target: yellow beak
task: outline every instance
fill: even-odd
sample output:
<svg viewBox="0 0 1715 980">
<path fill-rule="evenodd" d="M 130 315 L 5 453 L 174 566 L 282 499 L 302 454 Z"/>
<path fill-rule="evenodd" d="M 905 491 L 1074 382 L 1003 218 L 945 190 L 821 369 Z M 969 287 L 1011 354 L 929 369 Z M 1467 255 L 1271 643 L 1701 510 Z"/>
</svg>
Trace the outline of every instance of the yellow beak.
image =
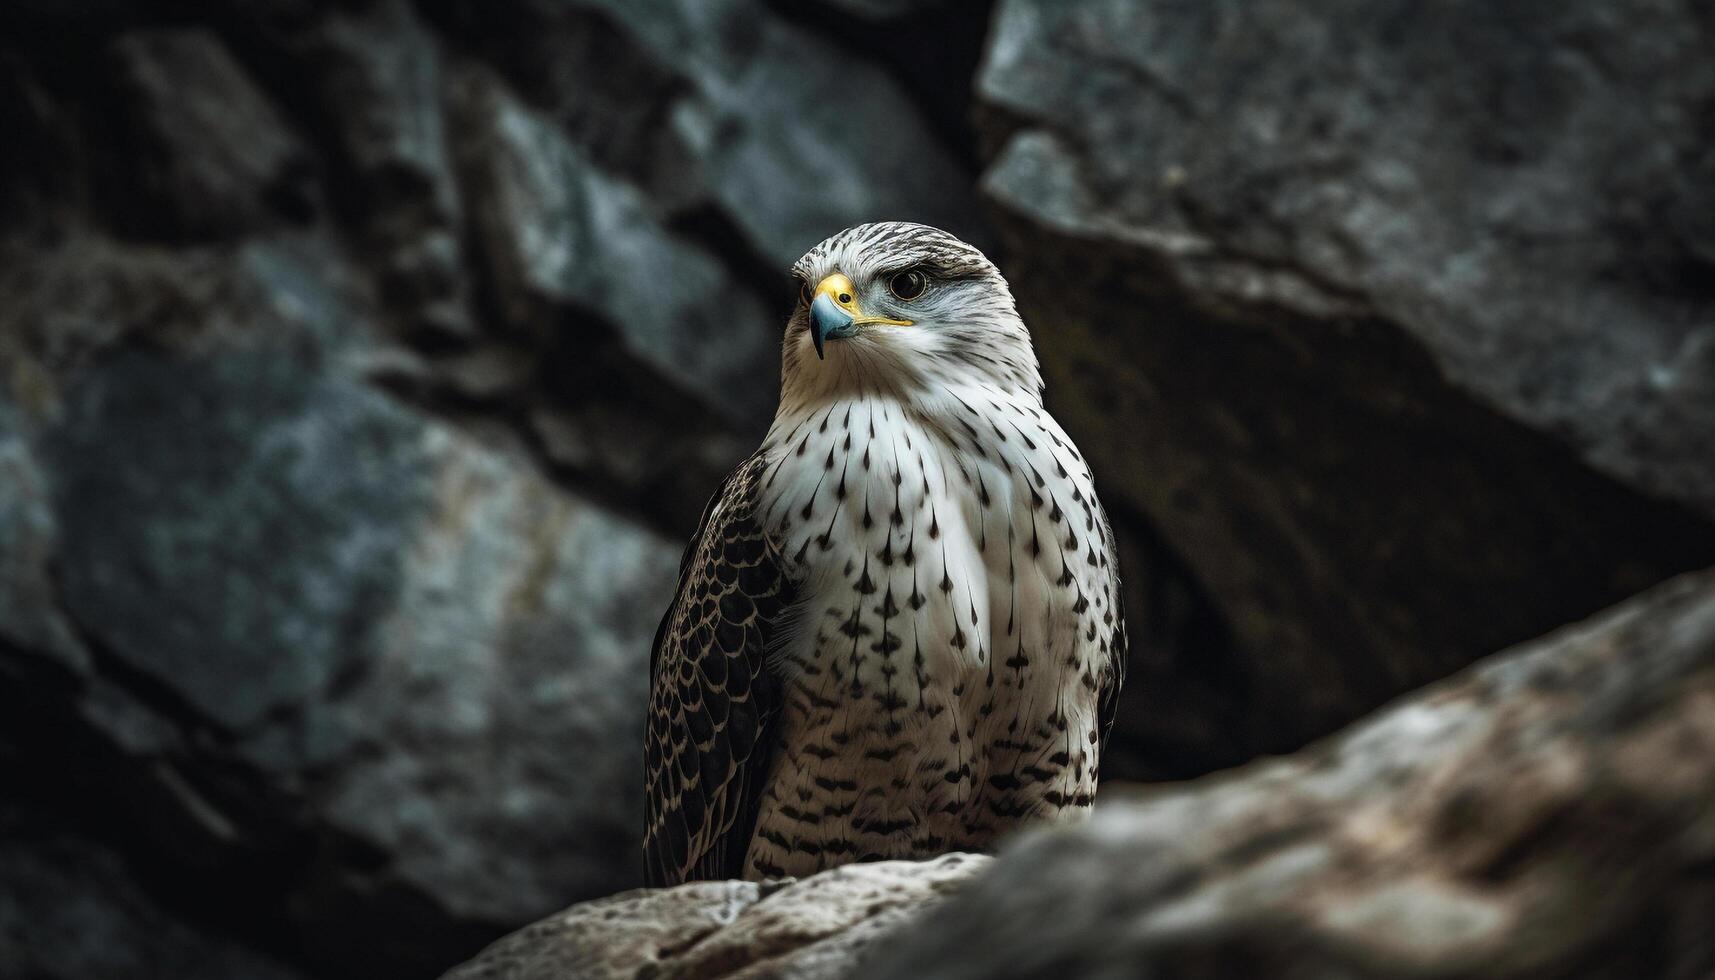
<svg viewBox="0 0 1715 980">
<path fill-rule="evenodd" d="M 825 277 L 815 289 L 810 302 L 810 332 L 819 357 L 823 356 L 825 340 L 851 337 L 859 326 L 874 324 L 910 326 L 914 321 L 879 317 L 865 317 L 857 304 L 855 287 L 847 275 L 836 273 Z"/>
</svg>

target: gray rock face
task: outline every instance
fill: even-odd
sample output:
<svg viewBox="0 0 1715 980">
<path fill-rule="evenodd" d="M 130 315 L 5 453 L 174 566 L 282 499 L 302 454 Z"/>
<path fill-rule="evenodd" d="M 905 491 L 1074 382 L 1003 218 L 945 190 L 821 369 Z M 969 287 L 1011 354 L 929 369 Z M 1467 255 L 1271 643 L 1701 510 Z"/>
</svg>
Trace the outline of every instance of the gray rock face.
<svg viewBox="0 0 1715 980">
<path fill-rule="evenodd" d="M 863 969 L 867 977 L 981 978 L 1163 976 L 1531 977 L 1702 976 L 1715 969 L 1715 949 L 1705 928 L 1715 904 L 1706 873 L 1715 839 L 1715 570 L 1674 580 L 1601 616 L 1495 657 L 1300 755 L 1131 800 L 1109 801 L 1086 827 L 1024 839 L 964 891 L 917 923 Z"/>
<path fill-rule="evenodd" d="M 945 4 L 947 0 L 821 0 L 822 5 L 829 7 L 843 14 L 878 21 L 897 21 L 928 8 Z"/>
<path fill-rule="evenodd" d="M 156 345 L 68 357 L 8 320 L 32 408 L 6 398 L 0 463 L 11 476 L 0 512 L 4 709 L 13 731 L 0 747 L 0 767 L 44 805 L 142 814 L 123 838 L 176 867 L 175 884 L 220 892 L 300 936 L 288 953 L 319 971 L 383 970 L 423 975 L 568 898 L 614 892 L 635 880 L 646 650 L 675 574 L 678 545 L 543 478 L 523 452 L 492 445 L 390 396 L 363 379 L 386 352 L 364 321 L 365 298 L 282 251 L 262 248 L 196 266 L 174 312 L 185 326 L 159 330 Z M 68 892 L 96 887 L 71 868 L 50 862 L 33 870 Z M 61 773 L 28 734 L 46 730 L 80 765 Z M 21 896 L 7 893 L 0 907 L 26 930 Z M 222 928 L 193 922 L 182 929 L 187 946 Z M 56 290 L 57 256 L 37 267 L 42 288 Z M 228 318 L 245 310 L 260 336 L 234 328 Z M 110 251 L 87 247 L 80 254 L 126 265 Z M 92 296 L 86 315 L 115 312 Z"/>
<path fill-rule="evenodd" d="M 761 258 L 771 279 L 834 229 L 870 220 L 915 219 L 981 238 L 972 185 L 945 136 L 930 129 L 893 72 L 874 63 L 881 52 L 853 49 L 770 13 L 763 0 L 577 0 L 571 3 L 526 0 L 503 11 L 505 58 L 497 48 L 489 52 L 502 69 L 590 149 L 602 167 L 632 176 L 662 213 L 736 234 L 735 246 Z M 490 5 L 446 0 L 443 15 L 468 29 L 494 20 Z M 968 29 L 981 34 L 982 11 L 975 11 Z"/>
<path fill-rule="evenodd" d="M 138 233 L 178 232 L 189 238 L 214 237 L 253 230 L 279 220 L 281 210 L 300 215 L 311 208 L 307 154 L 264 95 L 256 89 L 216 36 L 202 29 L 136 33 L 115 41 L 111 54 L 120 107 L 113 125 L 129 135 L 130 144 L 122 159 L 109 160 L 110 184 L 107 191 L 123 227 Z M 174 216 L 170 226 L 159 218 L 164 214 Z"/>
<path fill-rule="evenodd" d="M 699 98 L 675 107 L 672 126 L 699 164 L 700 175 L 714 205 L 732 217 L 752 246 L 776 268 L 786 268 L 833 229 L 871 220 L 917 220 L 977 238 L 970 186 L 947 147 L 928 131 L 889 73 L 816 35 L 774 19 L 758 17 L 756 0 L 675 0 L 654 4 L 601 0 L 655 55 L 683 69 Z M 793 120 L 791 134 L 784 139 L 778 121 Z"/>
<path fill-rule="evenodd" d="M 1673 215 L 1707 212 L 1706 133 L 1695 120 L 1715 88 L 1708 19 L 1662 5 L 1637 22 L 1618 5 L 1421 7 L 1409 4 L 1185 4 L 1011 0 L 1000 4 L 978 89 L 992 161 L 983 183 L 1009 244 L 1008 274 L 1044 350 L 1051 403 L 1092 458 L 1105 496 L 1146 514 L 1212 595 L 1242 654 L 1182 658 L 1138 676 L 1167 690 L 1185 673 L 1213 682 L 1197 713 L 1220 718 L 1235 744 L 1282 749 L 1334 728 L 1385 698 L 1715 556 L 1715 373 L 1707 357 L 1715 319 L 1698 232 Z M 1173 705 L 1138 702 L 1132 716 L 1173 713 Z M 1221 703 L 1239 689 L 1243 711 Z"/>
<path fill-rule="evenodd" d="M 925 862 L 896 861 L 844 866 L 807 879 L 767 882 L 699 882 L 671 889 L 639 890 L 581 905 L 530 926 L 492 945 L 476 958 L 446 974 L 444 980 L 557 980 L 570 977 L 620 980 L 641 975 L 687 978 L 793 978 L 797 980 L 844 977 L 885 939 L 960 888 L 989 864 L 986 855 L 951 854 Z"/>
<path fill-rule="evenodd" d="M 419 22 L 405 0 L 390 0 L 363 8 L 336 11 L 309 28 L 283 31 L 275 41 L 276 57 L 295 65 L 306 83 L 313 111 L 329 130 L 330 168 L 339 173 L 333 188 L 337 206 L 364 225 L 365 237 L 399 326 L 408 332 L 469 340 L 476 332 L 461 255 L 462 201 L 451 162 L 442 99 L 442 57 L 434 36 Z"/>
<path fill-rule="evenodd" d="M 729 277 L 717 259 L 662 229 L 651 216 L 640 191 L 599 170 L 558 128 L 520 103 L 488 72 L 473 72 L 457 80 L 458 115 L 470 138 L 465 164 L 477 215 L 479 240 L 497 286 L 513 303 L 502 312 L 522 330 L 568 330 L 579 343 L 598 344 L 603 330 L 617 334 L 648 370 L 693 391 L 703 402 L 734 421 L 762 422 L 771 416 L 778 386 L 758 383 L 757 368 L 777 352 L 777 331 L 763 328 L 768 319 L 753 295 Z"/>
<path fill-rule="evenodd" d="M 431 433 L 434 517 L 418 531 L 398 603 L 376 626 L 376 658 L 372 675 L 333 700 L 325 716 L 276 727 L 257 748 L 271 758 L 308 746 L 298 765 L 313 766 L 316 741 L 330 734 L 350 733 L 338 777 L 329 784 L 329 822 L 400 856 L 397 872 L 463 919 L 498 923 L 519 921 L 568 894 L 600 894 L 624 888 L 638 872 L 641 744 L 632 734 L 645 698 L 647 670 L 639 670 L 676 570 L 677 548 L 634 524 L 553 489 L 501 457 L 482 452 L 443 430 Z"/>
<path fill-rule="evenodd" d="M 1272 302 L 1296 312 L 1376 317 L 1423 348 L 1446 379 L 1495 411 L 1563 441 L 1582 458 L 1628 485 L 1715 514 L 1715 399 L 1710 295 L 1698 280 L 1711 269 L 1709 224 L 1711 150 L 1698 118 L 1715 89 L 1711 25 L 1683 7 L 1586 4 L 1505 11 L 1475 2 L 1432 10 L 1408 3 L 1335 3 L 1308 13 L 1297 4 L 1043 3 L 1004 3 L 980 85 L 989 105 L 1032 132 L 1001 155 L 989 185 L 1002 200 L 1064 225 L 1140 238 L 1199 299 L 1248 308 Z M 1032 167 L 1063 167 L 1070 182 L 1045 201 L 1025 175 Z M 1089 73 L 1067 72 L 1056 37 L 1085 57 Z M 1083 147 L 1049 133 L 1088 135 Z"/>
<path fill-rule="evenodd" d="M 999 3 L 991 37 L 988 1 L 385 0 L 198 5 L 24 1 L 0 8 L 0 784 L 5 785 L 0 974 L 431 976 L 529 920 L 635 884 L 639 737 L 648 644 L 686 538 L 712 488 L 758 441 L 775 393 L 787 262 L 834 229 L 879 217 L 928 220 L 988 246 L 1014 283 L 1050 373 L 1050 402 L 1089 455 L 1120 539 L 1136 656 L 1104 775 L 1178 779 L 1293 747 L 1485 652 L 1543 632 L 1715 555 L 1708 491 L 1710 157 L 1698 114 L 1709 96 L 1708 18 L 1674 8 L 1483 8 L 1331 7 Z M 874 918 L 841 911 L 825 944 L 778 940 L 802 975 L 836 972 Z M 750 940 L 725 929 L 681 951 L 703 971 Z M 791 906 L 755 897 L 739 918 Z"/>
<path fill-rule="evenodd" d="M 52 599 L 54 590 L 47 566 L 57 546 L 57 532 L 46 481 L 23 434 L 18 410 L 0 392 L 0 482 L 10 489 L 0 500 L 0 644 L 28 656 L 52 658 L 71 670 L 85 669 L 87 658 L 65 622 L 55 614 Z"/>
<path fill-rule="evenodd" d="M 351 641 L 395 601 L 399 560 L 428 507 L 421 425 L 373 391 L 332 381 L 277 351 L 242 352 L 205 363 L 129 354 L 87 374 L 66 395 L 62 421 L 43 438 L 43 458 L 56 479 L 55 508 L 64 529 L 61 553 L 63 600 L 69 614 L 126 665 L 176 689 L 198 713 L 233 731 L 250 730 L 271 711 L 288 708 L 324 690 L 362 654 Z"/>
<path fill-rule="evenodd" d="M 385 1 L 361 4 L 269 3 L 195 12 L 168 5 L 13 5 L 0 16 L 0 381 L 0 778 L 8 787 L 8 887 L 0 887 L 0 973 L 57 978 L 91 974 L 424 977 L 556 907 L 629 888 L 637 879 L 642 726 L 650 638 L 674 581 L 680 544 L 721 476 L 755 444 L 775 400 L 785 260 L 835 228 L 886 213 L 974 226 L 972 175 L 913 100 L 866 56 L 757 4 L 614 6 Z M 883 119 L 893 135 L 889 155 L 867 144 Z"/>
<path fill-rule="evenodd" d="M 227 980 L 239 976 L 261 980 L 297 980 L 301 975 L 228 939 L 189 927 L 169 915 L 140 887 L 115 852 L 71 837 L 15 836 L 9 833 L 0 848 L 0 972 L 9 977 L 63 976 L 72 977 L 174 976 L 194 980 Z"/>
</svg>

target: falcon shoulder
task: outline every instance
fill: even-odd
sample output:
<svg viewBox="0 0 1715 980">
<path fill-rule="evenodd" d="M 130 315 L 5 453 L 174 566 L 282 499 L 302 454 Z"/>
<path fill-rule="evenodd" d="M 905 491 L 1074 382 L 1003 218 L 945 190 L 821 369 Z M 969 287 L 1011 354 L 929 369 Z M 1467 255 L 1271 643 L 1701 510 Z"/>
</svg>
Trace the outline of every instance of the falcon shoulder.
<svg viewBox="0 0 1715 980">
<path fill-rule="evenodd" d="M 681 562 L 676 596 L 659 626 L 651 654 L 651 692 L 645 744 L 646 818 L 644 849 L 646 884 L 659 887 L 690 880 L 738 878 L 752 835 L 776 740 L 775 723 L 781 700 L 780 682 L 766 661 L 770 639 L 793 601 L 792 586 L 756 515 L 756 499 L 765 463 L 758 453 L 733 472 L 710 501 Z"/>
</svg>

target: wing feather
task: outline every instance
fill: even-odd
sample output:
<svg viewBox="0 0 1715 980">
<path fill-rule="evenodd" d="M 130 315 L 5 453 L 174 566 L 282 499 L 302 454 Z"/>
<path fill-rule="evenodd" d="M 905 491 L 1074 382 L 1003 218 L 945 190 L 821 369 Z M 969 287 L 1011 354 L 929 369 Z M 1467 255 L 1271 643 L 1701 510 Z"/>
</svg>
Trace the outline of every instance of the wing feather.
<svg viewBox="0 0 1715 980">
<path fill-rule="evenodd" d="M 649 886 L 664 886 L 690 880 L 740 877 L 773 754 L 781 697 L 779 680 L 766 664 L 769 639 L 793 601 L 792 587 L 754 512 L 764 459 L 757 454 L 734 471 L 711 500 L 682 559 L 676 595 L 657 632 L 651 656 L 651 692 L 646 743 L 645 875 Z"/>
</svg>

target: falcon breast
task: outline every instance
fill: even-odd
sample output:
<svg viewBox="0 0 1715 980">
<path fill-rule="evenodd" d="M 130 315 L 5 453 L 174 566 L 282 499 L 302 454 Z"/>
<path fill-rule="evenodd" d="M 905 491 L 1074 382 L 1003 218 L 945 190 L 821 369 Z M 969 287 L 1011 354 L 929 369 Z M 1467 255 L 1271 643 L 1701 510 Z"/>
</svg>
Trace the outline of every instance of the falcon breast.
<svg viewBox="0 0 1715 980">
<path fill-rule="evenodd" d="M 693 879 L 803 875 L 843 863 L 983 849 L 1020 824 L 1066 818 L 1088 809 L 1125 664 L 1126 643 L 1113 541 L 1085 460 L 1044 407 L 1038 362 L 1005 280 L 984 254 L 944 231 L 907 222 L 849 228 L 812 249 L 793 267 L 802 295 L 785 331 L 780 406 L 765 441 L 716 492 L 682 561 L 678 591 L 656 634 L 646 744 L 646 874 L 655 886 Z"/>
</svg>

